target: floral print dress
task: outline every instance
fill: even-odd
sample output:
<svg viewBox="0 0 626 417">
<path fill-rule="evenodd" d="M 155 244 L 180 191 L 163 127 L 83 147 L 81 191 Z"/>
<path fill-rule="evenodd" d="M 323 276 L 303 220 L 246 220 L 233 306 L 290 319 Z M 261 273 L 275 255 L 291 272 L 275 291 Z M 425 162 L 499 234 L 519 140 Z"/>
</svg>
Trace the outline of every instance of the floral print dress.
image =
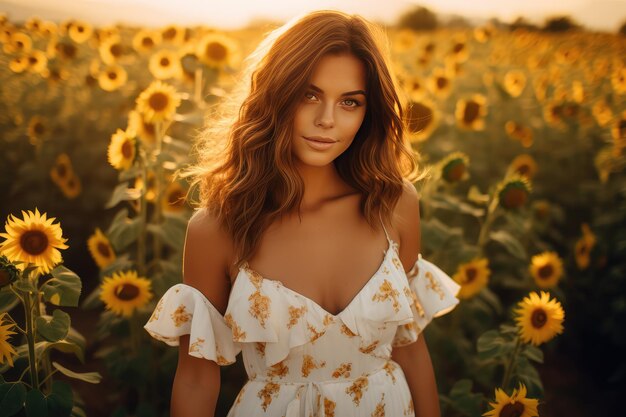
<svg viewBox="0 0 626 417">
<path fill-rule="evenodd" d="M 460 286 L 438 267 L 420 256 L 407 275 L 398 257 L 398 246 L 384 229 L 389 244 L 382 262 L 376 272 L 342 312 L 334 316 L 312 300 L 284 286 L 280 281 L 264 278 L 244 263 L 232 287 L 226 312 L 223 316 L 199 290 L 182 283 L 172 286 L 160 299 L 151 317 L 144 327 L 151 336 L 172 346 L 177 346 L 181 335 L 190 334 L 189 355 L 214 361 L 220 365 L 233 364 L 241 351 L 248 378 L 226 417 L 279 417 L 414 416 L 411 394 L 401 367 L 391 359 L 392 348 L 416 342 L 419 334 L 431 320 L 452 310 L 459 302 L 457 296 Z"/>
</svg>

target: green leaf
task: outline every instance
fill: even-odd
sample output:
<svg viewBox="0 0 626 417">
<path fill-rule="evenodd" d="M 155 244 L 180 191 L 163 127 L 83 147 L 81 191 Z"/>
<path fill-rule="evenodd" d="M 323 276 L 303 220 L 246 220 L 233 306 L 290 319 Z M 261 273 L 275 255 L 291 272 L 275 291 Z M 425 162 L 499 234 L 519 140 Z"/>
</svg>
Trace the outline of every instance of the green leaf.
<svg viewBox="0 0 626 417">
<path fill-rule="evenodd" d="M 115 206 L 121 202 L 121 201 L 134 200 L 138 199 L 141 195 L 141 191 L 137 189 L 132 188 L 128 188 L 128 184 L 125 182 L 120 184 L 114 189 L 110 198 L 108 202 L 106 203 L 105 208 L 111 208 Z"/>
<path fill-rule="evenodd" d="M 71 413 L 73 404 L 73 394 L 70 385 L 63 381 L 54 380 L 52 383 L 52 392 L 48 397 L 48 412 L 51 416 L 60 417 L 69 417 Z"/>
<path fill-rule="evenodd" d="M 471 391 L 473 383 L 470 379 L 463 379 L 456 382 L 450 391 L 449 396 L 450 401 L 455 409 L 466 416 L 475 416 L 480 415 L 481 407 L 484 398 L 482 394 L 478 393 L 472 393 Z"/>
<path fill-rule="evenodd" d="M 45 300 L 55 305 L 77 307 L 82 287 L 82 283 L 79 277 L 72 271 L 62 265 L 59 265 L 51 271 L 52 278 L 45 282 L 41 287 Z"/>
<path fill-rule="evenodd" d="M 20 382 L 14 383 L 10 382 L 0 384 L 0 417 L 9 417 L 14 415 L 24 407 L 22 405 L 26 398 L 26 387 Z"/>
<path fill-rule="evenodd" d="M 35 346 L 37 351 L 41 351 L 43 355 L 43 353 L 47 352 L 52 349 L 62 352 L 67 353 L 72 353 L 84 363 L 84 354 L 83 349 L 75 343 L 64 340 L 55 342 L 37 342 Z"/>
<path fill-rule="evenodd" d="M 52 316 L 44 315 L 37 317 L 36 322 L 37 332 L 45 339 L 51 342 L 55 342 L 65 338 L 68 333 L 70 325 L 70 315 L 59 309 L 55 309 Z"/>
<path fill-rule="evenodd" d="M 103 377 L 97 372 L 78 373 L 70 370 L 64 367 L 58 363 L 53 361 L 52 364 L 55 368 L 65 375 L 72 378 L 81 380 L 89 383 L 96 384 L 100 382 Z"/>
<path fill-rule="evenodd" d="M 540 376 L 537 370 L 530 362 L 526 357 L 520 356 L 518 358 L 515 373 L 521 382 L 523 382 L 528 388 L 528 392 L 534 391 L 538 391 L 543 394 L 543 386 L 541 381 Z"/>
<path fill-rule="evenodd" d="M 530 360 L 539 363 L 543 363 L 544 359 L 544 356 L 542 350 L 535 346 L 528 344 L 527 344 L 522 351 L 522 355 L 523 355 Z"/>
<path fill-rule="evenodd" d="M 519 241 L 508 232 L 503 230 L 493 231 L 488 235 L 490 239 L 499 243 L 512 255 L 519 259 L 523 260 L 527 260 L 528 256 L 523 246 Z"/>
<path fill-rule="evenodd" d="M 117 252 L 121 252 L 131 244 L 138 239 L 141 227 L 140 218 L 130 219 L 126 217 L 119 221 L 112 223 L 112 224 L 107 233 L 108 236 L 112 245 Z"/>
<path fill-rule="evenodd" d="M 47 401 L 43 393 L 37 389 L 33 389 L 28 391 L 26 395 L 25 405 L 26 415 L 29 417 L 47 417 L 48 413 Z"/>
<path fill-rule="evenodd" d="M 12 311 L 11 310 L 20 303 L 19 299 L 14 292 L 12 292 L 8 287 L 4 287 L 0 292 L 0 313 Z"/>
</svg>

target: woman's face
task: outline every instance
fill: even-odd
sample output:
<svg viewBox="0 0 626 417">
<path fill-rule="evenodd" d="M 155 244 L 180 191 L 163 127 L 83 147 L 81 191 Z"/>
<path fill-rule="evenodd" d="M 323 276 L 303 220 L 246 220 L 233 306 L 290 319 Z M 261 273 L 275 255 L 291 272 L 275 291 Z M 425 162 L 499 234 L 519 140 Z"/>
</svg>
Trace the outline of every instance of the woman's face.
<svg viewBox="0 0 626 417">
<path fill-rule="evenodd" d="M 352 54 L 342 54 L 340 55 L 326 55 L 321 59 L 314 70 L 305 94 L 301 99 L 296 110 L 294 121 L 292 150 L 298 161 L 307 165 L 322 166 L 330 163 L 350 146 L 363 121 L 366 111 L 365 93 L 366 75 L 364 64 Z M 320 140 L 330 141 L 330 143 L 321 143 L 306 139 L 316 137 Z"/>
</svg>

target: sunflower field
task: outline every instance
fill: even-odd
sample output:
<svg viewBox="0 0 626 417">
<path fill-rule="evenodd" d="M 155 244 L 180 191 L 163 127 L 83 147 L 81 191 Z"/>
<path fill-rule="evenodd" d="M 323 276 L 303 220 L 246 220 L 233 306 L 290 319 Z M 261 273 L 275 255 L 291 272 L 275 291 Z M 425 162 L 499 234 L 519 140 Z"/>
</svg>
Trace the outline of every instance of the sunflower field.
<svg viewBox="0 0 626 417">
<path fill-rule="evenodd" d="M 417 184 L 421 203 L 422 253 L 461 285 L 459 307 L 425 329 L 436 376 L 443 416 L 567 416 L 609 415 L 626 386 L 626 341 L 622 324 L 626 318 L 626 37 L 581 31 L 553 33 L 486 26 L 468 29 L 441 29 L 425 32 L 387 27 L 395 70 L 409 120 L 409 139 L 432 174 Z M 176 173 L 193 160 L 193 138 L 233 85 L 242 61 L 274 25 L 227 31 L 204 27 L 98 27 L 73 19 L 57 23 L 34 17 L 20 23 L 0 14 L 0 217 L 6 221 L 0 229 L 0 416 L 167 416 L 179 349 L 153 340 L 143 328 L 165 290 L 182 281 L 181 268 L 186 225 L 193 209 L 185 197 L 197 195 Z M 224 417 L 246 377 L 242 362 L 223 368 L 217 415 Z"/>
</svg>

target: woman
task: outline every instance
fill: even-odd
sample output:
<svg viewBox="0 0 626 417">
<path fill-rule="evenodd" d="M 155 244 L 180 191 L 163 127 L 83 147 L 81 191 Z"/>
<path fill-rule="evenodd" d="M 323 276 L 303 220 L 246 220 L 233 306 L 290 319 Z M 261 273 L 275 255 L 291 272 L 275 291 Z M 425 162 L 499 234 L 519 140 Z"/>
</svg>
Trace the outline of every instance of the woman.
<svg viewBox="0 0 626 417">
<path fill-rule="evenodd" d="M 249 378 L 227 416 L 439 416 L 439 405 L 433 369 L 424 337 L 418 335 L 432 318 L 455 308 L 459 286 L 436 266 L 420 257 L 419 200 L 412 182 L 420 178 L 412 151 L 405 141 L 403 111 L 389 67 L 383 32 L 362 18 L 335 11 L 317 11 L 294 20 L 270 34 L 249 58 L 237 109 L 233 99 L 221 125 L 213 122 L 202 138 L 199 165 L 193 171 L 195 182 L 200 184 L 201 206 L 188 223 L 183 265 L 183 283 L 171 287 L 161 299 L 145 328 L 153 337 L 179 347 L 179 360 L 172 393 L 172 416 L 213 416 L 220 385 L 218 365 L 228 365 L 241 350 Z M 216 138 L 230 120 L 227 144 L 216 153 Z"/>
</svg>

